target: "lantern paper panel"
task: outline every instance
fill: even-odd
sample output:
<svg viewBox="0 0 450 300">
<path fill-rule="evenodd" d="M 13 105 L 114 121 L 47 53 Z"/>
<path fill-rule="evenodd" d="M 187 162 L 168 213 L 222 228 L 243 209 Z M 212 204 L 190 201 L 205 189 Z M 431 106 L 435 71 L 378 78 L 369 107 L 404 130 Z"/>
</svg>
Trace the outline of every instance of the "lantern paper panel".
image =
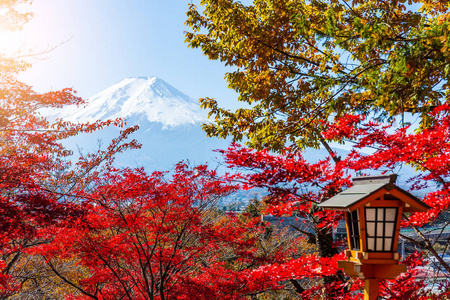
<svg viewBox="0 0 450 300">
<path fill-rule="evenodd" d="M 367 246 L 367 251 L 382 252 L 391 252 L 393 247 L 394 239 L 394 235 L 395 231 L 398 208 L 392 207 L 381 207 L 371 208 L 365 207 L 366 230 L 367 234 L 366 238 Z"/>
<path fill-rule="evenodd" d="M 360 228 L 359 219 L 360 221 L 359 214 L 359 210 L 355 210 L 355 211 L 348 213 L 348 219 L 349 225 L 348 223 L 349 230 L 350 237 L 348 238 L 350 246 L 352 250 L 361 250 L 360 243 Z"/>
</svg>

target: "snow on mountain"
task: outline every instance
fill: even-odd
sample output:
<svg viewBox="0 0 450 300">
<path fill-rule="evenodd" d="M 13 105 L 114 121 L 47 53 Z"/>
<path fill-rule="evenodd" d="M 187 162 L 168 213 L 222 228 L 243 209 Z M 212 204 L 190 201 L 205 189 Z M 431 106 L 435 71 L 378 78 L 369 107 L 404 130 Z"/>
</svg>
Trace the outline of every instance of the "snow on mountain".
<svg viewBox="0 0 450 300">
<path fill-rule="evenodd" d="M 105 121 L 109 119 L 124 118 L 128 126 L 139 125 L 139 130 L 131 135 L 130 139 L 135 139 L 142 144 L 142 148 L 138 150 L 132 150 L 117 155 L 116 162 L 117 167 L 137 167 L 144 166 L 148 171 L 159 170 L 169 170 L 178 162 L 182 160 L 189 160 L 192 165 L 208 163 L 214 168 L 217 164 L 217 154 L 213 150 L 227 147 L 229 142 L 213 138 L 207 138 L 200 125 L 208 122 L 205 111 L 201 109 L 198 102 L 157 77 L 137 77 L 135 78 L 127 78 L 88 99 L 85 105 L 78 108 L 70 107 L 49 111 L 42 111 L 50 120 L 58 118 L 73 122 L 93 122 L 99 120 Z M 109 127 L 102 130 L 87 134 L 82 134 L 64 142 L 67 147 L 77 153 L 85 154 L 106 148 L 111 140 L 119 135 L 120 128 Z"/>
<path fill-rule="evenodd" d="M 78 108 L 74 112 L 73 108 L 65 109 L 59 111 L 53 116 L 73 122 L 93 122 L 97 120 L 103 120 L 121 118 L 125 118 L 134 125 L 144 121 L 161 124 L 164 129 L 173 128 L 184 125 L 191 125 L 207 122 L 206 112 L 202 111 L 196 101 L 167 83 L 163 80 L 156 77 L 138 77 L 134 78 L 127 78 L 99 93 L 88 99 L 88 103 L 83 107 Z"/>
</svg>

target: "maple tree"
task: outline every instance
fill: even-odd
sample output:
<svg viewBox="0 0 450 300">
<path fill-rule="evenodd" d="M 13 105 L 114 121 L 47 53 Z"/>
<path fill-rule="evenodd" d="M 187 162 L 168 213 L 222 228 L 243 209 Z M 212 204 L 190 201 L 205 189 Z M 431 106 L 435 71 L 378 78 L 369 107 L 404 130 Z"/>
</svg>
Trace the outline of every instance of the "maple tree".
<svg viewBox="0 0 450 300">
<path fill-rule="evenodd" d="M 114 153 L 139 146 L 136 142 L 124 143 L 127 136 L 137 128 L 125 129 L 118 138 L 112 141 L 108 149 L 82 158 L 72 167 L 69 157 L 72 153 L 63 147 L 60 140 L 85 132 L 90 132 L 111 125 L 123 126 L 122 120 L 117 120 L 87 124 L 71 124 L 60 119 L 51 123 L 38 112 L 43 108 L 59 108 L 65 105 L 79 105 L 83 102 L 71 88 L 45 93 L 37 93 L 29 86 L 19 81 L 16 76 L 31 65 L 18 56 L 6 56 L 2 54 L 0 58 L 0 213 L 2 217 L 0 221 L 0 295 L 4 298 L 15 293 L 28 278 L 23 268 L 19 268 L 25 249 L 44 242 L 37 230 L 64 221 L 74 220 L 84 212 L 74 204 L 71 191 L 78 186 L 86 186 L 103 170 L 95 168 L 103 164 L 110 166 Z M 18 4 L 32 2 L 20 0 L 0 1 L 2 18 L 0 23 L 3 29 L 18 30 L 28 21 L 32 14 L 19 12 L 16 8 Z"/>
<path fill-rule="evenodd" d="M 42 256 L 52 271 L 73 290 L 72 295 L 66 295 L 67 299 L 219 299 L 240 299 L 248 294 L 264 291 L 263 287 L 277 283 L 249 280 L 252 269 L 259 265 L 283 263 L 292 252 L 292 246 L 288 244 L 282 248 L 278 247 L 262 252 L 256 248 L 258 238 L 265 234 L 265 225 L 257 218 L 243 222 L 233 215 L 221 215 L 213 208 L 217 201 L 237 189 L 237 185 L 231 185 L 226 177 L 219 177 L 204 166 L 191 167 L 179 162 L 169 179 L 165 173 L 157 172 L 147 175 L 142 169 L 128 170 L 117 170 L 96 179 L 95 190 L 84 192 L 86 215 L 75 222 L 65 222 L 41 231 L 47 233 L 51 242 L 32 249 L 30 253 Z M 58 269 L 57 262 L 66 261 L 77 261 L 81 275 L 69 277 Z"/>
<path fill-rule="evenodd" d="M 114 153 L 138 146 L 136 142 L 123 143 L 134 128 L 126 129 L 106 150 L 83 157 L 72 167 L 67 158 L 72 154 L 61 145 L 61 139 L 109 125 L 121 125 L 120 120 L 90 124 L 72 124 L 59 120 L 52 124 L 39 114 L 39 108 L 83 103 L 71 89 L 41 94 L 16 79 L 16 74 L 29 65 L 14 58 L 1 58 L 0 106 L 0 289 L 1 297 L 88 299 L 260 299 L 290 295 L 281 291 L 290 283 L 297 296 L 306 299 L 359 299 L 362 282 L 348 278 L 337 268 L 337 260 L 343 260 L 339 241 L 333 241 L 332 229 L 342 217 L 339 213 L 319 210 L 315 205 L 351 185 L 350 172 L 393 167 L 401 162 L 412 165 L 423 173 L 412 179 L 413 189 L 436 183 L 436 191 L 428 194 L 424 200 L 433 208 L 428 212 L 409 215 L 403 223 L 421 233 L 420 226 L 436 219 L 449 205 L 449 106 L 441 104 L 446 100 L 448 68 L 447 39 L 447 9 L 443 1 L 423 2 L 419 13 L 401 1 L 353 1 L 352 5 L 337 1 L 256 1 L 250 7 L 231 0 L 204 0 L 205 10 L 201 14 L 191 5 L 187 23 L 194 31 L 186 35 L 191 47 L 200 47 L 211 59 L 219 59 L 238 69 L 226 75 L 229 83 L 251 107 L 232 112 L 219 108 L 213 99 L 203 99 L 203 106 L 210 109 L 218 122 L 204 126 L 208 134 L 223 137 L 232 134 L 237 141 L 247 136 L 250 146 L 265 150 L 257 151 L 234 145 L 222 152 L 229 167 L 246 169 L 243 173 L 222 177 L 202 166 L 191 168 L 180 162 L 172 175 L 159 172 L 148 174 L 141 169 L 115 170 L 111 165 Z M 288 238 L 281 243 L 281 234 L 268 235 L 267 224 L 249 215 L 219 214 L 213 206 L 217 199 L 237 189 L 229 180 L 238 180 L 243 188 L 263 187 L 268 191 L 266 213 L 281 215 L 294 213 L 312 223 L 314 234 L 303 231 L 307 239 Z M 428 295 L 424 278 L 414 278 L 423 262 L 420 253 L 404 259 L 409 271 L 395 280 L 382 282 L 381 295 L 393 299 L 442 299 L 449 296 L 448 284 L 438 295 Z M 332 157 L 309 164 L 296 149 L 344 139 L 354 141 L 354 150 L 347 158 L 339 158 L 328 148 Z M 391 125 L 364 120 L 364 116 L 400 116 L 408 111 L 421 114 L 421 131 L 413 134 L 406 127 L 397 130 Z M 11 28 L 18 28 L 31 16 L 14 11 L 15 4 L 30 1 L 11 0 L 0 2 Z M 422 234 L 418 246 L 434 255 L 443 269 L 450 270 L 430 240 Z M 314 244 L 316 253 L 301 253 L 298 241 Z M 360 148 L 376 147 L 374 154 L 362 154 Z M 277 150 L 281 155 L 274 155 L 268 150 Z M 96 169 L 103 163 L 107 168 Z"/>
<path fill-rule="evenodd" d="M 229 167 L 246 170 L 245 172 L 236 174 L 233 178 L 243 183 L 243 188 L 266 188 L 269 194 L 265 200 L 268 205 L 265 213 L 281 216 L 290 215 L 295 212 L 297 216 L 311 223 L 314 233 L 301 232 L 308 236 L 310 243 L 315 244 L 317 248 L 316 255 L 305 255 L 297 260 L 302 262 L 297 265 L 296 260 L 286 263 L 285 267 L 290 269 L 290 277 L 285 277 L 285 280 L 290 279 L 318 278 L 323 280 L 323 284 L 317 284 L 310 288 L 302 286 L 300 282 L 295 283 L 297 292 L 305 297 L 312 297 L 313 293 L 326 289 L 329 297 L 336 297 L 347 294 L 345 290 L 346 283 L 341 272 L 337 268 L 337 260 L 342 257 L 339 253 L 338 244 L 333 242 L 332 229 L 343 216 L 334 212 L 325 212 L 317 209 L 317 204 L 333 195 L 342 188 L 351 185 L 349 177 L 340 169 L 335 167 L 328 158 L 315 163 L 308 163 L 299 152 L 292 152 L 286 151 L 281 155 L 270 154 L 267 150 L 255 151 L 233 144 L 228 150 L 218 150 L 225 155 L 225 161 Z M 283 269 L 276 266 L 266 266 L 271 272 L 265 276 L 282 276 L 278 273 Z M 299 266 L 303 264 L 307 264 L 306 269 Z"/>
<path fill-rule="evenodd" d="M 203 0 L 201 10 L 190 4 L 186 22 L 191 31 L 186 33 L 186 42 L 193 48 L 200 48 L 211 60 L 219 60 L 233 69 L 225 75 L 229 87 L 238 92 L 240 101 L 246 102 L 246 107 L 231 111 L 220 107 L 213 98 L 201 98 L 202 106 L 207 109 L 216 122 L 203 125 L 207 135 L 223 138 L 231 135 L 234 141 L 244 140 L 250 148 L 261 150 L 257 152 L 238 147 L 224 152 L 230 166 L 243 168 L 256 174 L 241 177 L 249 186 L 266 187 L 274 202 L 267 212 L 308 214 L 326 226 L 316 226 L 315 242 L 321 236 L 329 242 L 317 247 L 322 256 L 332 256 L 335 252 L 330 233 L 324 229 L 335 221 L 335 215 L 313 209 L 314 205 L 307 202 L 318 203 L 337 193 L 342 186 L 336 185 L 320 190 L 319 178 L 334 173 L 380 169 L 391 172 L 397 164 L 409 164 L 426 173 L 413 179 L 416 188 L 436 182 L 439 188 L 426 196 L 426 201 L 433 208 L 429 213 L 410 215 L 404 225 L 413 226 L 422 241 L 415 241 L 420 249 L 429 251 L 448 272 L 448 265 L 441 259 L 430 241 L 417 226 L 433 220 L 448 209 L 446 184 L 447 160 L 447 122 L 432 112 L 436 106 L 444 115 L 448 110 L 448 50 L 449 10 L 447 1 L 283 1 L 255 1 L 249 6 L 233 0 Z M 321 174 L 316 165 L 306 163 L 298 152 L 306 147 L 318 147 L 325 146 L 333 161 L 322 161 L 322 168 L 331 172 Z M 406 134 L 406 128 L 394 132 L 392 121 L 405 125 L 405 116 L 411 113 L 418 118 L 420 134 Z M 354 152 L 347 158 L 340 158 L 329 146 L 330 141 L 356 143 Z M 423 294 L 408 294 L 405 287 L 398 283 L 399 295 L 385 293 L 391 297 L 427 297 L 420 284 L 410 279 L 411 291 L 420 290 Z M 373 155 L 366 155 L 360 151 L 366 146 L 378 149 Z M 366 117 L 380 122 L 369 121 L 364 126 L 361 122 Z M 274 156 L 266 150 L 280 152 L 281 156 Z M 335 284 L 342 284 L 342 278 L 335 278 Z M 308 172 L 319 171 L 315 177 Z"/>
<path fill-rule="evenodd" d="M 317 204 L 328 198 L 329 194 L 351 185 L 350 173 L 356 171 L 381 169 L 408 159 L 416 159 L 424 157 L 419 154 L 429 146 L 439 150 L 440 156 L 447 152 L 448 144 L 447 138 L 442 138 L 439 132 L 447 126 L 448 111 L 433 126 L 419 135 L 410 134 L 406 136 L 404 127 L 394 134 L 386 131 L 386 126 L 372 122 L 364 123 L 362 116 L 348 116 L 340 120 L 324 134 L 327 138 L 347 136 L 359 137 L 359 142 L 348 157 L 336 163 L 329 157 L 314 163 L 308 163 L 299 152 L 290 152 L 288 148 L 282 155 L 274 155 L 265 150 L 255 151 L 234 144 L 227 150 L 220 150 L 225 156 L 226 163 L 231 167 L 246 170 L 233 177 L 242 183 L 244 188 L 265 188 L 268 192 L 266 213 L 274 215 L 283 216 L 295 214 L 311 225 L 315 233 L 305 231 L 301 232 L 309 237 L 309 242 L 318 246 L 314 254 L 304 255 L 299 258 L 285 262 L 282 266 L 276 265 L 268 265 L 254 271 L 256 277 L 263 271 L 267 282 L 278 282 L 284 288 L 282 281 L 296 280 L 297 294 L 305 299 L 357 299 L 362 294 L 354 294 L 361 288 L 362 282 L 340 275 L 336 262 L 343 259 L 343 254 L 339 254 L 340 250 L 345 249 L 345 242 L 332 239 L 331 231 L 343 217 L 342 213 L 313 209 Z M 408 266 L 408 271 L 395 280 L 383 281 L 380 293 L 388 299 L 443 299 L 449 296 L 449 285 L 444 285 L 439 292 L 432 295 L 424 288 L 432 277 L 417 277 L 424 264 L 423 257 L 416 252 L 402 261 Z M 409 216 L 403 221 L 402 226 L 414 228 L 421 237 L 416 242 L 417 248 L 437 258 L 442 269 L 448 269 L 448 264 L 440 258 L 446 251 L 445 247 L 440 254 L 433 246 L 434 244 L 419 227 L 434 220 L 439 213 L 448 209 L 449 202 L 447 197 L 441 197 L 447 193 L 448 186 L 442 189 L 428 194 L 424 200 L 433 208 L 426 213 L 416 213 Z M 439 159 L 437 153 L 433 153 L 428 165 L 430 173 L 417 175 L 413 180 L 417 188 L 429 183 L 429 177 L 435 176 L 434 167 L 443 175 L 442 165 L 436 166 L 434 159 L 438 159 L 449 172 L 446 160 Z M 356 149 L 369 146 L 378 146 L 378 151 L 371 155 L 363 155 Z M 320 280 L 311 285 L 307 279 L 315 278 Z M 441 141 L 438 146 L 433 136 Z"/>
<path fill-rule="evenodd" d="M 391 1 L 365 0 L 345 1 L 323 0 L 315 1 L 287 0 L 254 1 L 250 6 L 234 0 L 203 0 L 201 10 L 190 4 L 186 24 L 191 28 L 186 34 L 186 41 L 191 48 L 200 48 L 209 59 L 218 60 L 233 68 L 225 76 L 229 87 L 239 93 L 238 100 L 247 103 L 249 108 L 240 108 L 233 112 L 219 107 L 216 101 L 210 98 L 201 99 L 202 106 L 208 109 L 215 122 L 203 126 L 209 136 L 225 137 L 232 136 L 235 142 L 244 139 L 250 147 L 259 149 L 282 150 L 286 144 L 303 147 L 318 147 L 322 139 L 321 132 L 325 130 L 334 117 L 353 112 L 382 118 L 411 112 L 421 114 L 422 125 L 426 127 L 429 121 L 427 116 L 432 107 L 444 103 L 448 97 L 449 51 L 449 9 L 447 1 L 432 1 L 410 0 Z"/>
<path fill-rule="evenodd" d="M 408 132 L 409 127 L 403 127 L 392 131 L 392 125 L 385 125 L 375 122 L 365 122 L 363 117 L 348 115 L 339 119 L 335 125 L 329 128 L 324 134 L 330 138 L 340 139 L 346 137 L 355 140 L 354 149 L 342 163 L 348 168 L 358 171 L 370 169 L 378 169 L 391 170 L 402 164 L 409 164 L 421 172 L 409 179 L 412 191 L 427 188 L 433 188 L 432 192 L 427 193 L 423 200 L 432 208 L 425 213 L 414 213 L 402 222 L 404 227 L 413 227 L 425 244 L 420 246 L 431 252 L 445 271 L 450 272 L 450 266 L 440 257 L 447 251 L 444 247 L 443 252 L 440 256 L 432 246 L 433 243 L 418 230 L 419 226 L 435 221 L 442 212 L 448 211 L 450 205 L 449 190 L 449 181 L 450 169 L 448 165 L 449 145 L 450 140 L 449 133 L 450 111 L 447 103 L 436 108 L 429 115 L 433 125 L 417 133 Z M 365 147 L 372 147 L 377 149 L 373 154 L 363 154 L 358 150 Z M 440 227 L 445 228 L 450 224 L 448 220 L 444 220 Z"/>
</svg>

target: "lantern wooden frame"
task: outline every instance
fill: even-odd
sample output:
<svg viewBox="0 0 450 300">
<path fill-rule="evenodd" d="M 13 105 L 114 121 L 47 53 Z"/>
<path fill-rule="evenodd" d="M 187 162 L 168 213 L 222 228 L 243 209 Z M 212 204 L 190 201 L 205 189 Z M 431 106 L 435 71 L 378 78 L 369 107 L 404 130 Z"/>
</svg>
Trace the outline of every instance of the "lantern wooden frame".
<svg viewBox="0 0 450 300">
<path fill-rule="evenodd" d="M 351 276 L 358 277 L 365 280 L 365 299 L 370 300 L 378 298 L 378 283 L 380 279 L 393 279 L 406 270 L 406 266 L 398 264 L 400 257 L 397 252 L 401 221 L 403 212 L 426 212 L 430 207 L 408 192 L 394 185 L 397 175 L 392 175 L 359 177 L 353 178 L 354 186 L 319 204 L 322 209 L 345 211 L 347 235 L 349 248 L 346 252 L 347 260 L 338 262 L 338 266 Z M 392 217 L 389 221 L 385 221 L 386 211 L 392 212 L 392 208 L 396 210 Z M 387 223 L 392 224 L 392 236 L 386 236 Z M 375 218 L 368 219 L 367 211 L 375 210 Z M 379 225 L 382 225 L 383 234 L 378 236 Z M 385 247 L 387 239 L 390 239 L 390 247 Z M 383 218 L 377 218 L 380 211 L 383 211 Z M 369 239 L 374 239 L 374 250 Z M 377 245 L 380 241 L 383 246 L 381 250 Z M 368 226 L 368 222 L 373 223 L 374 227 Z M 356 225 L 355 216 L 359 220 Z"/>
</svg>

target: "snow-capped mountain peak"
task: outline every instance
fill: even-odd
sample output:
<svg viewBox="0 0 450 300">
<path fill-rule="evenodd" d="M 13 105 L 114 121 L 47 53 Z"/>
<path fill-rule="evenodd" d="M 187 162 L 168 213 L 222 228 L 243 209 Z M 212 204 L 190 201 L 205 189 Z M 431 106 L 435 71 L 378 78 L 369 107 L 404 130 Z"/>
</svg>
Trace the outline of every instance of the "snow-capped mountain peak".
<svg viewBox="0 0 450 300">
<path fill-rule="evenodd" d="M 207 122 L 206 113 L 200 109 L 197 101 L 178 90 L 163 80 L 156 77 L 132 77 L 123 80 L 88 99 L 86 105 L 75 110 L 72 108 L 59 111 L 55 116 L 65 120 L 75 122 L 92 122 L 98 120 L 104 120 L 120 118 L 125 118 L 131 124 L 143 122 L 160 123 L 163 128 L 172 128 L 180 126 L 192 125 Z"/>
</svg>

